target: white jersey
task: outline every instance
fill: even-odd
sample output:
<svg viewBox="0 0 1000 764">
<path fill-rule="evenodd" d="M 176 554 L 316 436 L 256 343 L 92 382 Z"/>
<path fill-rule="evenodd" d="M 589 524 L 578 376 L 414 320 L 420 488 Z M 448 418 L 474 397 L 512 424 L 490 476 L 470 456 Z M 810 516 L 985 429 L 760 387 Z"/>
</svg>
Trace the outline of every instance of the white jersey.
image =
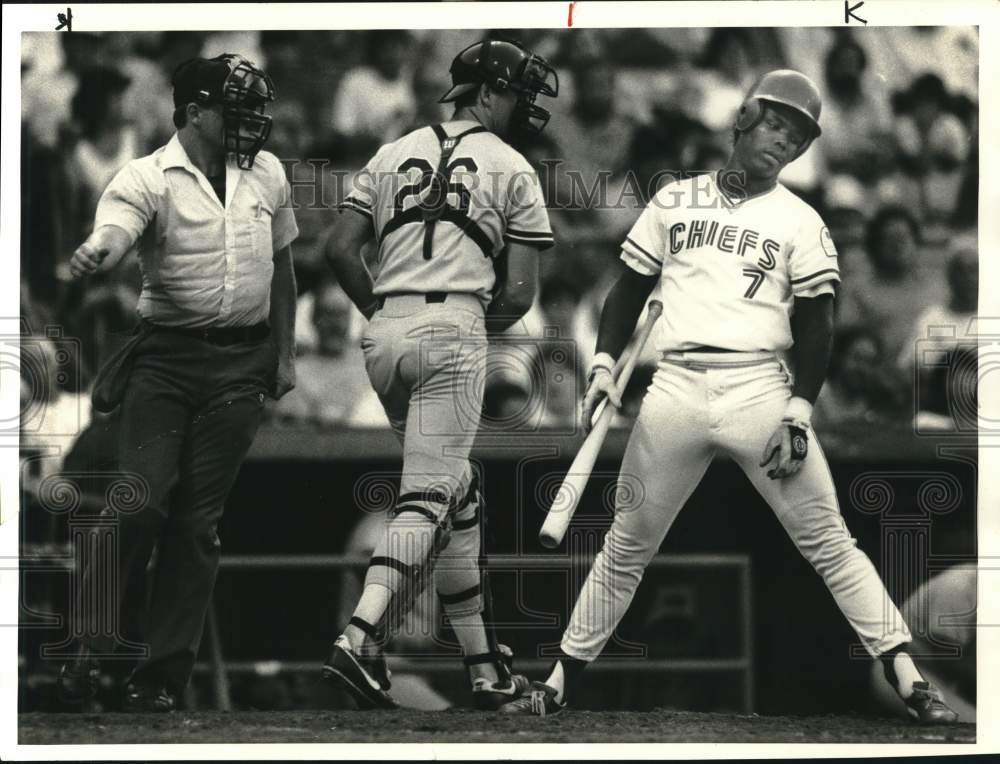
<svg viewBox="0 0 1000 764">
<path fill-rule="evenodd" d="M 772 190 L 736 204 L 719 189 L 713 174 L 669 183 L 661 189 L 639 217 L 622 246 L 622 259 L 637 272 L 651 276 L 659 274 L 663 312 L 658 322 L 656 345 L 658 351 L 684 350 L 703 345 L 739 351 L 782 351 L 792 346 L 790 319 L 794 296 L 813 296 L 832 291 L 839 278 L 837 253 L 829 233 L 817 211 L 779 183 Z"/>
<path fill-rule="evenodd" d="M 449 179 L 447 205 L 428 242 L 420 204 L 428 199 L 430 176 L 437 170 L 442 154 L 441 143 L 433 127 L 424 127 L 380 148 L 358 177 L 342 206 L 366 215 L 373 221 L 379 248 L 374 294 L 444 292 L 475 293 L 485 304 L 490 301 L 496 277 L 492 261 L 509 241 L 546 249 L 554 243 L 537 175 L 522 155 L 498 137 L 471 121 L 451 121 L 439 126 L 449 138 L 477 128 L 458 142 L 443 172 Z"/>
</svg>

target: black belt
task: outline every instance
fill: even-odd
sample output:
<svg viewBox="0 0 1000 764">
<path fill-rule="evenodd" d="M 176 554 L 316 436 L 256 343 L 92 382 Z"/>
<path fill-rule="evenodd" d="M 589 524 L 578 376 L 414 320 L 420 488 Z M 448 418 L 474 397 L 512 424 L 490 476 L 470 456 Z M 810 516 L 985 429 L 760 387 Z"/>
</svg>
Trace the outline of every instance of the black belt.
<svg viewBox="0 0 1000 764">
<path fill-rule="evenodd" d="M 266 322 L 250 326 L 226 327 L 177 327 L 161 325 L 148 322 L 153 331 L 168 332 L 198 339 L 208 343 L 223 346 L 249 342 L 256 342 L 267 338 L 270 334 L 270 328 Z"/>
<path fill-rule="evenodd" d="M 427 304 L 442 303 L 446 300 L 448 293 L 437 291 L 436 292 L 418 293 L 393 293 L 382 295 L 377 298 L 377 305 L 379 309 L 383 308 L 387 298 L 402 296 L 422 296 Z"/>
</svg>

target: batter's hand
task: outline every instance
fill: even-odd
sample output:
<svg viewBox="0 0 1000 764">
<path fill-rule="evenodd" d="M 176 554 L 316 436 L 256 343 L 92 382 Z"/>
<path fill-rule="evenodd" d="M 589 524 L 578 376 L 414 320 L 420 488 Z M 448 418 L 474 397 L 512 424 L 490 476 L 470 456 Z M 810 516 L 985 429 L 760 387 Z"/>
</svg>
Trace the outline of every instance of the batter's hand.
<svg viewBox="0 0 1000 764">
<path fill-rule="evenodd" d="M 801 468 L 806 458 L 808 451 L 808 426 L 801 422 L 785 417 L 766 444 L 759 467 L 764 467 L 774 460 L 775 466 L 766 473 L 772 479 L 780 479 L 796 474 Z"/>
<path fill-rule="evenodd" d="M 295 387 L 296 379 L 294 359 L 290 358 L 279 359 L 275 383 L 271 393 L 272 398 L 279 400 Z"/>
<path fill-rule="evenodd" d="M 70 272 L 74 278 L 79 278 L 85 275 L 89 275 L 94 273 L 110 252 L 106 247 L 98 248 L 91 245 L 88 241 L 80 245 L 73 253 L 70 263 Z"/>
<path fill-rule="evenodd" d="M 594 370 L 591 375 L 588 386 L 582 405 L 582 414 L 584 430 L 589 433 L 593 426 L 592 420 L 597 407 L 602 399 L 607 397 L 610 404 L 619 409 L 622 404 L 620 395 L 611 370 L 599 365 Z"/>
</svg>

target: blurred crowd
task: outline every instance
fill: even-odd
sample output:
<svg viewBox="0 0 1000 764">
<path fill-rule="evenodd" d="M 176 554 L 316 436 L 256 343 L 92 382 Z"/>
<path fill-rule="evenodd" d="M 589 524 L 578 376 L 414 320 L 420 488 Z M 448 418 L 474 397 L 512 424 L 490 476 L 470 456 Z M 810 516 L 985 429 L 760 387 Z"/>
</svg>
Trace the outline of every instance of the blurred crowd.
<svg viewBox="0 0 1000 764">
<path fill-rule="evenodd" d="M 546 133 L 521 148 L 536 167 L 546 193 L 558 246 L 542 257 L 542 284 L 535 308 L 494 347 L 484 411 L 487 427 L 571 428 L 604 297 L 617 268 L 618 246 L 653 191 L 650 180 L 662 170 L 711 171 L 723 165 L 731 145 L 733 116 L 755 77 L 768 69 L 789 66 L 812 76 L 823 92 L 823 137 L 782 175 L 783 182 L 821 211 L 839 251 L 843 282 L 837 300 L 837 337 L 829 378 L 817 406 L 817 424 L 846 421 L 909 423 L 915 412 L 926 427 L 954 428 L 956 396 L 970 397 L 975 426 L 975 382 L 955 384 L 955 368 L 967 368 L 975 344 L 965 338 L 977 306 L 978 32 L 973 27 L 826 29 L 499 30 L 545 55 L 560 72 L 560 92 Z M 135 263 L 81 285 L 70 280 L 67 266 L 73 249 L 89 233 L 97 198 L 123 164 L 164 144 L 172 133 L 170 79 L 175 66 L 188 57 L 238 51 L 266 68 L 277 88 L 269 150 L 286 161 L 302 236 L 293 246 L 301 295 L 298 316 L 298 388 L 270 410 L 274 419 L 365 427 L 388 426 L 364 374 L 359 338 L 365 322 L 333 280 L 319 254 L 338 197 L 333 171 L 356 172 L 380 145 L 417 126 L 448 118 L 437 98 L 447 89 L 450 58 L 483 34 L 458 31 L 303 32 L 27 33 L 22 48 L 22 318 L 41 368 L 61 370 L 59 374 L 23 374 L 22 396 L 54 404 L 69 395 L 74 411 L 82 404 L 99 363 L 130 330 L 140 277 Z M 627 390 L 622 422 L 634 413 L 651 374 L 651 353 Z M 78 340 L 68 358 L 44 332 L 49 325 Z"/>
</svg>

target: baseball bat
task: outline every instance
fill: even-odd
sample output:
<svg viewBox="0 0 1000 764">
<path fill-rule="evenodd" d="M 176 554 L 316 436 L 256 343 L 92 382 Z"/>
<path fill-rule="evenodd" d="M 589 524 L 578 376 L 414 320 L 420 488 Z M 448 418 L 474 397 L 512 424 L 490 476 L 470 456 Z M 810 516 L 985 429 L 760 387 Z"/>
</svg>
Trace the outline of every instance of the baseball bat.
<svg viewBox="0 0 1000 764">
<path fill-rule="evenodd" d="M 560 544 L 568 528 L 590 476 L 614 416 L 615 409 L 604 398 L 596 409 L 594 425 L 573 461 L 567 474 L 550 508 L 539 534 L 540 543 L 547 548 L 555 548 Z M 662 302 L 654 300 L 649 303 L 647 319 L 631 352 L 624 354 L 616 365 L 615 383 L 620 394 L 626 388 L 636 363 L 662 310 Z"/>
</svg>

